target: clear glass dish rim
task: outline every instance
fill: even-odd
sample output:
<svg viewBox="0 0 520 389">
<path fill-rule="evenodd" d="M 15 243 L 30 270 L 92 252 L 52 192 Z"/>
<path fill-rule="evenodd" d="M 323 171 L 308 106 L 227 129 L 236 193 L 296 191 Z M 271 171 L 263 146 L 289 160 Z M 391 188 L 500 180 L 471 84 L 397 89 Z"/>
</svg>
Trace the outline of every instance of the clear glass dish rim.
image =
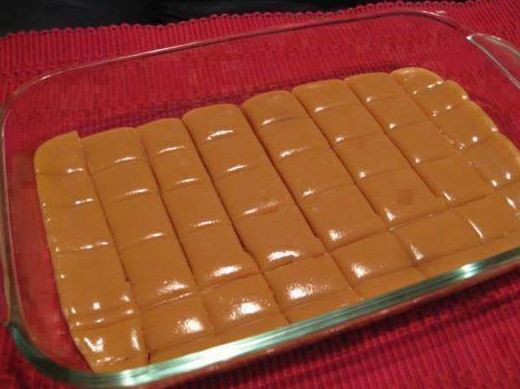
<svg viewBox="0 0 520 389">
<path fill-rule="evenodd" d="M 363 302 L 354 306 L 345 307 L 311 319 L 258 335 L 159 363 L 116 373 L 96 373 L 71 369 L 58 364 L 42 353 L 25 332 L 20 315 L 19 296 L 16 286 L 11 251 L 12 233 L 10 228 L 5 146 L 4 138 L 5 124 L 11 105 L 30 88 L 45 80 L 68 73 L 91 69 L 119 62 L 155 56 L 254 37 L 277 34 L 331 25 L 353 23 L 366 20 L 399 16 L 412 18 L 422 17 L 457 30 L 461 37 L 479 48 L 484 55 L 494 62 L 498 69 L 511 79 L 510 73 L 492 54 L 471 39 L 472 35 L 478 34 L 446 16 L 429 11 L 405 8 L 368 12 L 359 15 L 338 17 L 288 24 L 181 44 L 83 64 L 55 70 L 42 75 L 21 85 L 7 98 L 4 107 L 0 107 L 1 139 L 1 189 L 0 204 L 2 213 L 1 222 L 2 243 L 0 260 L 3 264 L 5 295 L 9 317 L 5 324 L 14 340 L 17 347 L 36 368 L 51 377 L 71 384 L 91 387 L 130 386 L 149 384 L 170 378 L 181 377 L 189 373 L 197 373 L 209 368 L 234 362 L 234 358 L 245 357 L 269 350 L 278 346 L 290 346 L 292 341 L 304 340 L 313 335 L 318 336 L 328 330 L 351 327 L 361 320 L 371 320 L 407 305 L 423 302 L 439 294 L 449 293 L 520 266 L 520 247 L 483 260 L 468 264 L 441 275 Z M 516 53 L 520 59 L 520 51 Z"/>
</svg>

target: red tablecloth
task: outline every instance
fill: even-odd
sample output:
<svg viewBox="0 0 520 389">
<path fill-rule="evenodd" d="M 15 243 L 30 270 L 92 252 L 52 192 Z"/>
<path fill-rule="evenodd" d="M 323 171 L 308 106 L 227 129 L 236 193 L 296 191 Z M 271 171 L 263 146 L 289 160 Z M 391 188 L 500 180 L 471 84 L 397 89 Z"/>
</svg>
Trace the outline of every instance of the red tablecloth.
<svg viewBox="0 0 520 389">
<path fill-rule="evenodd" d="M 291 386 L 306 387 L 333 386 L 358 387 L 520 387 L 520 270 L 456 295 L 409 312 L 292 352 L 265 359 L 238 369 L 192 382 L 193 386 L 230 387 L 270 387 Z M 210 37 L 285 23 L 331 16 L 318 13 L 294 14 L 274 13 L 239 16 L 218 16 L 166 26 L 116 26 L 97 28 L 56 30 L 13 34 L 0 39 L 0 101 L 23 82 L 43 72 L 69 65 Z M 520 0 L 483 0 L 464 3 L 434 2 L 412 5 L 425 9 L 446 12 L 460 22 L 478 31 L 498 35 L 520 46 Z M 0 387 L 60 387 L 33 369 L 19 354 L 6 331 L 0 328 Z M 386 9 L 403 3 L 386 3 L 355 8 L 338 14 L 351 14 L 373 9 Z"/>
</svg>

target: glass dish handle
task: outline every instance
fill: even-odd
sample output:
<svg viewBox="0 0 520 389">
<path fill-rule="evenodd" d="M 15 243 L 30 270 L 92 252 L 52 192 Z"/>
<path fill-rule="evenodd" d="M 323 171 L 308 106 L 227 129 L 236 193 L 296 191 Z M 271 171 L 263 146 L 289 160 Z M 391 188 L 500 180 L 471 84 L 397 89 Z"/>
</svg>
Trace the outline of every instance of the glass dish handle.
<svg viewBox="0 0 520 389">
<path fill-rule="evenodd" d="M 474 33 L 467 35 L 467 39 L 487 55 L 501 70 L 518 89 L 520 89 L 520 50 L 516 48 L 513 44 L 496 36 L 482 33 Z"/>
</svg>

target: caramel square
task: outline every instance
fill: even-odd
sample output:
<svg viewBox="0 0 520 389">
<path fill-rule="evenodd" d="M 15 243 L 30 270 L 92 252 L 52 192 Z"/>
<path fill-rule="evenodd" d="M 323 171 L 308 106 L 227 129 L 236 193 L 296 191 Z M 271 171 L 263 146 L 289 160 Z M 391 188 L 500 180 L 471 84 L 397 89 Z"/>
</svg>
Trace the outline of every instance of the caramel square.
<svg viewBox="0 0 520 389">
<path fill-rule="evenodd" d="M 486 245 L 492 252 L 490 256 L 499 254 L 500 253 L 514 249 L 520 248 L 520 229 L 516 229 L 506 233 L 504 237 L 502 237 L 489 241 Z"/>
<path fill-rule="evenodd" d="M 203 154 L 205 163 L 213 178 L 216 180 L 231 174 L 263 165 L 269 164 L 269 160 L 261 144 L 255 136 L 252 134 L 232 137 L 222 139 L 217 142 L 212 142 L 204 144 L 201 148 L 201 153 Z"/>
<path fill-rule="evenodd" d="M 414 260 L 421 263 L 435 258 L 473 247 L 478 246 L 480 243 L 478 236 L 464 219 L 454 211 L 451 210 L 437 215 L 430 216 L 414 221 L 396 229 L 395 233 Z"/>
<path fill-rule="evenodd" d="M 391 139 L 394 141 L 411 163 L 416 164 L 446 157 L 453 155 L 457 150 L 447 137 L 431 122 L 422 122 L 394 129 L 390 134 Z"/>
<path fill-rule="evenodd" d="M 273 313 L 280 313 L 273 294 L 262 275 L 255 275 L 253 276 L 234 280 L 213 288 L 205 290 L 202 294 L 207 308 L 211 318 L 218 332 L 226 330 L 234 326 L 248 322 Z"/>
<path fill-rule="evenodd" d="M 230 104 L 218 104 L 194 109 L 186 113 L 182 118 L 184 123 L 188 129 L 196 144 L 200 147 L 207 142 L 211 142 L 224 139 L 224 138 L 247 134 L 251 135 L 253 132 L 246 118 L 238 106 Z"/>
<path fill-rule="evenodd" d="M 307 301 L 342 291 L 349 290 L 355 297 L 355 295 L 345 280 L 334 260 L 327 254 L 320 257 L 302 259 L 270 271 L 265 273 L 266 278 L 273 290 L 282 310 L 285 310 Z"/>
<path fill-rule="evenodd" d="M 479 142 L 488 137 L 493 133 L 498 131 L 496 125 L 478 105 L 471 101 L 466 101 L 456 107 L 432 117 L 434 121 L 445 134 L 449 138 L 460 148 L 467 147 Z"/>
<path fill-rule="evenodd" d="M 181 240 L 186 253 L 199 286 L 203 287 L 220 283 L 224 281 L 258 273 L 258 269 L 254 261 L 243 249 L 240 242 L 235 234 L 234 228 L 228 225 L 221 226 L 213 226 L 181 235 Z"/>
<path fill-rule="evenodd" d="M 347 85 L 341 80 L 333 79 L 331 80 L 318 81 L 300 85 L 292 89 L 292 93 L 298 98 L 303 105 L 309 112 L 316 113 L 340 106 L 346 106 L 360 103 L 357 97 Z"/>
<path fill-rule="evenodd" d="M 403 126 L 409 125 L 429 120 L 428 118 L 413 99 L 407 96 L 402 96 L 396 98 L 374 101 L 368 104 L 368 108 L 373 115 L 386 131 L 390 131 Z"/>
<path fill-rule="evenodd" d="M 433 277 L 456 269 L 460 267 L 471 263 L 477 261 L 483 260 L 495 254 L 494 249 L 488 246 L 479 246 L 429 261 L 419 263 L 420 270 L 429 277 Z"/>
<path fill-rule="evenodd" d="M 242 217 L 264 212 L 278 208 L 281 206 L 292 203 L 292 198 L 274 168 L 268 165 L 254 169 L 241 172 L 221 178 L 216 184 L 223 201 L 232 219 L 236 220 Z"/>
<path fill-rule="evenodd" d="M 150 239 L 121 251 L 121 258 L 128 278 L 131 283 L 136 301 L 140 307 L 149 307 L 153 305 L 185 294 L 192 293 L 196 290 L 196 285 L 181 247 L 174 237 L 169 236 L 154 239 Z"/>
<path fill-rule="evenodd" d="M 512 142 L 506 137 L 500 133 L 496 133 L 472 147 L 464 150 L 465 155 L 485 180 L 494 187 L 501 187 L 519 179 L 520 177 L 520 152 Z"/>
<path fill-rule="evenodd" d="M 133 160 L 145 159 L 141 142 L 137 134 L 133 128 L 125 128 L 118 128 L 91 135 L 81 139 L 90 171 L 93 173 L 118 163 Z"/>
<path fill-rule="evenodd" d="M 133 309 L 133 301 L 132 292 L 127 281 L 116 251 L 113 246 L 56 254 L 53 258 L 54 271 L 62 308 L 65 316 L 70 320 L 74 317 L 80 318 L 85 316 L 94 315 L 110 316 L 111 311 L 121 308 Z"/>
<path fill-rule="evenodd" d="M 136 318 L 118 322 L 105 326 L 91 329 L 79 330 L 72 330 L 71 334 L 78 348 L 87 361 L 90 367 L 96 372 L 113 372 L 143 366 L 147 363 L 147 355 L 143 338 L 143 333 L 140 320 Z"/>
<path fill-rule="evenodd" d="M 305 320 L 328 313 L 335 310 L 358 303 L 362 299 L 350 288 L 331 295 L 327 295 L 316 298 L 318 299 L 313 299 L 288 309 L 284 313 L 291 324 L 299 321 Z"/>
<path fill-rule="evenodd" d="M 36 181 L 40 202 L 43 207 L 58 208 L 62 208 L 78 206 L 91 202 L 97 201 L 96 191 L 89 175 L 85 172 L 75 172 L 77 173 L 58 175 L 43 175 L 37 174 Z"/>
<path fill-rule="evenodd" d="M 329 147 L 328 142 L 319 129 L 310 118 L 306 117 L 287 121 L 283 121 L 274 123 L 259 130 L 259 135 L 271 158 L 275 161 L 290 157 L 305 151 Z"/>
<path fill-rule="evenodd" d="M 205 182 L 209 182 L 209 178 L 207 174 L 204 166 L 198 157 L 196 152 L 184 149 L 181 149 L 163 154 L 156 157 L 150 162 L 162 192 L 166 192 L 184 186 L 188 186 L 194 184 L 199 184 Z"/>
<path fill-rule="evenodd" d="M 85 171 L 87 166 L 84 157 L 79 138 L 77 132 L 71 132 L 54 137 L 39 146 L 34 156 L 34 167 L 37 174 L 57 175 L 68 174 L 75 172 Z"/>
<path fill-rule="evenodd" d="M 519 226 L 519 221 L 515 214 L 515 210 L 509 205 L 504 197 L 498 194 L 494 194 L 484 198 L 468 203 L 455 210 L 468 221 L 479 236 L 483 241 L 487 241 L 491 239 L 496 238 L 505 234 Z"/>
<path fill-rule="evenodd" d="M 310 151 L 281 160 L 278 164 L 279 171 L 287 185 L 292 192 L 296 199 L 302 199 L 328 189 L 347 184 L 352 183 L 352 179 L 340 161 L 332 150 L 328 149 L 319 149 Z"/>
<path fill-rule="evenodd" d="M 426 89 L 433 86 L 438 83 L 443 82 L 442 78 L 435 73 L 429 70 L 421 68 L 415 67 L 405 67 L 391 72 L 391 74 L 401 85 L 407 92 L 412 94 L 419 91 Z"/>
<path fill-rule="evenodd" d="M 241 239 L 248 251 L 256 258 L 257 262 L 262 270 L 270 269 L 296 259 L 320 255 L 324 250 L 323 244 L 315 237 L 298 208 L 292 206 L 268 213 L 257 215 L 239 220 L 235 225 Z"/>
<path fill-rule="evenodd" d="M 288 323 L 284 316 L 279 313 L 260 318 L 251 322 L 248 322 L 220 333 L 219 332 L 219 337 L 224 344 L 235 340 L 243 339 L 282 327 L 286 326 Z"/>
<path fill-rule="evenodd" d="M 509 185 L 500 189 L 500 193 L 505 197 L 509 205 L 515 209 L 518 215 L 519 213 L 520 215 L 520 182 L 516 182 L 511 185 Z"/>
<path fill-rule="evenodd" d="M 106 246 L 112 243 L 112 239 L 111 234 L 99 203 L 92 202 L 69 208 L 59 208 L 47 209 L 45 222 L 47 233 L 47 242 L 52 251 L 59 252 L 70 251 L 101 246 Z"/>
<path fill-rule="evenodd" d="M 153 364 L 176 358 L 194 353 L 214 347 L 220 344 L 220 340 L 215 336 L 211 336 L 209 337 L 205 337 L 189 342 L 155 352 L 150 354 L 150 363 Z"/>
<path fill-rule="evenodd" d="M 266 93 L 260 94 L 250 98 L 244 102 L 241 106 L 252 123 L 254 127 L 258 129 L 263 126 L 283 120 L 307 117 L 307 113 L 303 107 L 293 95 L 287 91 L 272 91 Z"/>
<path fill-rule="evenodd" d="M 181 120 L 174 118 L 166 118 L 153 121 L 145 124 L 137 128 L 138 133 L 141 139 L 145 149 L 150 159 L 152 159 L 157 156 L 184 149 L 194 150 L 194 147 L 188 132 Z"/>
<path fill-rule="evenodd" d="M 332 253 L 337 262 L 350 285 L 355 286 L 363 279 L 372 277 L 411 266 L 411 259 L 393 234 L 389 232 L 383 232 L 362 239 L 342 247 L 336 250 Z"/>
<path fill-rule="evenodd" d="M 204 306 L 203 300 L 198 295 L 180 299 L 160 305 L 143 313 L 142 317 L 144 337 L 148 349 L 151 353 L 161 350 L 213 334 L 214 330 L 209 316 Z"/>
<path fill-rule="evenodd" d="M 353 185 L 350 185 L 323 192 L 304 200 L 301 204 L 304 213 L 313 229 L 329 250 L 351 241 L 381 230 L 384 228 L 384 223 L 375 213 L 368 202 L 357 187 Z"/>
<path fill-rule="evenodd" d="M 205 228 L 213 225 L 230 224 L 229 219 L 221 202 L 217 194 L 209 182 L 204 184 L 192 185 L 178 188 L 169 192 L 163 194 L 163 199 L 175 227 L 176 231 L 180 233 L 193 231 L 200 228 Z"/>
<path fill-rule="evenodd" d="M 360 182 L 360 187 L 372 205 L 382 218 L 390 224 L 395 225 L 414 218 L 438 211 L 444 208 L 445 206 L 442 200 L 431 193 L 428 188 L 412 169 L 403 169 L 368 178 Z"/>
<path fill-rule="evenodd" d="M 351 105 L 349 106 L 342 106 L 329 110 L 321 111 L 313 115 L 313 119 L 328 139 L 331 144 L 338 144 L 346 140 L 353 139 L 373 134 L 378 134 L 383 133 L 382 128 L 370 113 L 363 105 Z"/>
<path fill-rule="evenodd" d="M 157 193 L 158 189 L 156 182 L 150 167 L 147 163 L 141 160 L 136 160 L 117 164 L 102 170 L 93 175 L 93 179 L 97 189 L 100 198 L 103 204 L 108 204 L 113 202 L 148 193 Z"/>
<path fill-rule="evenodd" d="M 419 105 L 428 115 L 433 116 L 437 115 L 440 113 L 450 110 L 459 105 L 464 101 L 468 99 L 468 96 L 462 87 L 454 81 L 450 80 L 433 84 L 425 89 L 417 92 L 412 96 Z"/>
<path fill-rule="evenodd" d="M 402 169 L 410 166 L 399 150 L 385 134 L 377 134 L 357 139 L 346 141 L 336 147 L 339 155 L 351 174 L 358 180 L 388 171 Z"/>
<path fill-rule="evenodd" d="M 387 73 L 367 73 L 349 77 L 344 80 L 346 82 L 363 102 L 372 102 L 373 100 L 384 99 L 392 97 L 396 97 L 404 94 L 404 92 L 398 83 Z"/>
<path fill-rule="evenodd" d="M 374 298 L 385 294 L 414 284 L 425 280 L 426 278 L 422 272 L 413 267 L 409 267 L 380 275 L 376 277 L 364 279 L 355 287 L 357 293 L 364 298 Z"/>
<path fill-rule="evenodd" d="M 172 235 L 173 231 L 163 203 L 157 195 L 147 194 L 110 204 L 105 209 L 108 221 L 111 227 L 117 246 L 121 249 L 127 246 L 132 245 L 153 238 Z"/>
<path fill-rule="evenodd" d="M 465 158 L 455 153 L 453 156 L 442 159 L 424 163 L 416 167 L 419 173 L 436 195 L 441 196 L 450 204 L 455 205 L 479 198 L 484 196 L 492 191 L 492 187 L 486 184 L 475 170 Z"/>
</svg>

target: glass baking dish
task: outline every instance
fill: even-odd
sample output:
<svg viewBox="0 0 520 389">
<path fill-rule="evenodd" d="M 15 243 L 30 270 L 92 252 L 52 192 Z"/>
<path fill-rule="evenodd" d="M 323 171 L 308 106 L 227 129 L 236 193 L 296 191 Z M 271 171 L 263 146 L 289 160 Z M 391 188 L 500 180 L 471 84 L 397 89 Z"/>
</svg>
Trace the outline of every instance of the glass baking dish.
<svg viewBox="0 0 520 389">
<path fill-rule="evenodd" d="M 192 108 L 213 103 L 226 102 L 238 103 L 259 92 L 292 86 L 314 80 L 345 77 L 352 74 L 376 71 L 388 71 L 407 66 L 418 66 L 430 69 L 444 77 L 459 82 L 496 122 L 503 133 L 520 146 L 520 53 L 511 44 L 492 36 L 476 33 L 452 21 L 445 15 L 403 9 L 289 25 L 174 46 L 55 71 L 21 86 L 9 99 L 2 113 L 2 254 L 8 312 L 7 326 L 21 352 L 39 369 L 51 377 L 79 386 L 107 387 L 170 384 L 209 372 L 234 366 L 264 355 L 282 351 L 382 317 L 464 288 L 512 269 L 520 264 L 520 248 L 460 268 L 428 280 L 358 304 L 280 329 L 161 363 L 117 373 L 96 374 L 89 371 L 71 340 L 59 306 L 35 188 L 33 157 L 36 148 L 45 140 L 74 129 L 84 136 L 113 127 L 128 125 L 133 126 L 162 117 L 177 116 Z"/>
</svg>

